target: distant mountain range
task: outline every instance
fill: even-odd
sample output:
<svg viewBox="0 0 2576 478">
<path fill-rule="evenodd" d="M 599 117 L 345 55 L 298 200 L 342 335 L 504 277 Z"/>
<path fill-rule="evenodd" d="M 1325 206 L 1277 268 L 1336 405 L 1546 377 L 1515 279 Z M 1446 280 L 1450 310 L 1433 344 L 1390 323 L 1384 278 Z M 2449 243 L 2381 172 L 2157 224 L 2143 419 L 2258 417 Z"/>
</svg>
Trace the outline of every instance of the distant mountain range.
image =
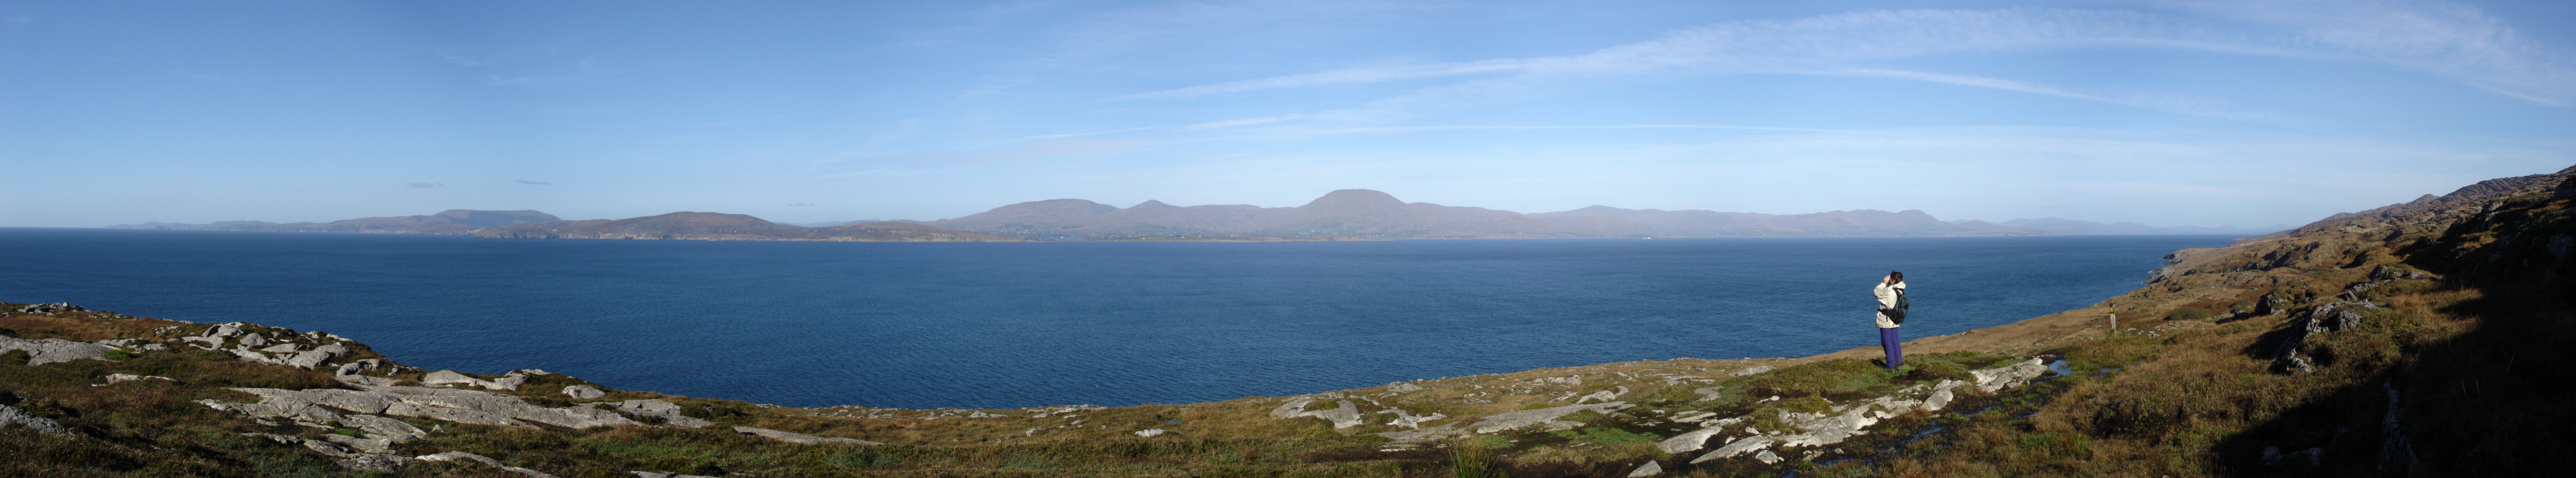
<svg viewBox="0 0 2576 478">
<path fill-rule="evenodd" d="M 2285 224 L 2268 228 L 2200 227 L 2158 228 L 2132 223 L 2106 224 L 2055 218 L 2014 220 L 1999 224 L 1973 220 L 1945 222 L 1919 210 L 1896 211 L 1858 210 L 1786 215 L 1689 210 L 1673 211 L 1595 206 L 1567 211 L 1528 214 L 1480 208 L 1404 202 L 1378 190 L 1336 190 L 1303 206 L 1274 208 L 1240 205 L 1174 206 L 1151 200 L 1126 209 L 1075 198 L 1018 203 L 963 217 L 918 223 L 942 228 L 1027 237 L 1061 239 L 1142 235 L 1254 235 L 1292 237 L 1335 235 L 1376 238 L 1510 238 L 1748 236 L 1956 236 L 2102 234 L 2264 234 L 2291 228 Z"/>
<path fill-rule="evenodd" d="M 800 240 L 859 242 L 1027 242 L 1031 239 L 943 229 L 911 223 L 883 222 L 852 223 L 840 222 L 831 227 L 809 227 L 774 223 L 747 215 L 700 212 L 683 212 L 616 220 L 566 220 L 536 211 L 498 211 L 450 210 L 435 215 L 361 218 L 327 223 L 275 223 L 255 221 L 230 221 L 205 224 L 144 223 L 107 226 L 113 228 L 177 229 L 289 232 L 341 232 L 456 235 L 477 237 L 557 239 Z"/>
<path fill-rule="evenodd" d="M 463 210 L 459 209 L 427 215 L 360 218 L 323 223 L 302 222 L 292 223 L 276 223 L 260 221 L 225 221 L 206 224 L 187 224 L 154 222 L 105 226 L 111 228 L 174 229 L 293 232 L 345 232 L 458 235 L 479 228 L 548 221 L 562 221 L 559 217 L 533 210 L 502 211 Z"/>
<path fill-rule="evenodd" d="M 943 229 L 913 223 L 873 222 L 816 228 L 774 223 L 747 215 L 704 212 L 678 212 L 660 215 L 616 220 L 553 221 L 516 224 L 478 229 L 461 234 L 472 237 L 566 239 L 786 240 L 805 240 L 859 242 L 1025 242 L 1031 239 Z"/>
<path fill-rule="evenodd" d="M 1750 236 L 1968 236 L 2106 234 L 2263 234 L 2290 229 L 2286 224 L 2262 228 L 2154 227 L 2128 222 L 2107 224 L 2056 218 L 2020 219 L 1996 223 L 1972 220 L 1943 221 L 1919 210 L 1896 211 L 1859 210 L 1787 215 L 1689 210 L 1625 209 L 1598 205 L 1569 211 L 1528 214 L 1481 208 L 1404 202 L 1378 190 L 1336 190 L 1301 206 L 1270 208 L 1247 205 L 1174 206 L 1153 200 L 1123 209 L 1082 199 L 1057 199 L 1014 204 L 963 217 L 930 221 L 843 221 L 795 224 L 775 223 L 747 215 L 704 212 L 683 212 L 627 219 L 570 221 L 536 211 L 451 210 L 428 216 L 374 217 L 322 223 L 280 223 L 232 221 L 203 224 L 143 223 L 107 227 L 257 231 L 434 234 L 511 238 L 798 240 L 885 242 L 991 242 L 1093 239 L 1182 240 L 1232 237 L 1329 238 L 1533 238 Z"/>
</svg>

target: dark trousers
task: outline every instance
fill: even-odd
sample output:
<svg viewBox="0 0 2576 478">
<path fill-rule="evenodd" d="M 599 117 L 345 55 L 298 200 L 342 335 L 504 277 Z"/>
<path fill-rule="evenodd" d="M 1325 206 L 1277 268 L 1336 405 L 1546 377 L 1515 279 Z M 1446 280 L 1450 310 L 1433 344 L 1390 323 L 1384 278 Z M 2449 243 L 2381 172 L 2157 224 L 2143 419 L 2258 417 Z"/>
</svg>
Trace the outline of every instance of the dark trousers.
<svg viewBox="0 0 2576 478">
<path fill-rule="evenodd" d="M 1879 328 L 1879 333 L 1886 356 L 1885 362 L 1888 368 L 1892 369 L 1902 366 L 1902 358 L 1901 343 L 1898 332 L 1900 328 Z"/>
</svg>

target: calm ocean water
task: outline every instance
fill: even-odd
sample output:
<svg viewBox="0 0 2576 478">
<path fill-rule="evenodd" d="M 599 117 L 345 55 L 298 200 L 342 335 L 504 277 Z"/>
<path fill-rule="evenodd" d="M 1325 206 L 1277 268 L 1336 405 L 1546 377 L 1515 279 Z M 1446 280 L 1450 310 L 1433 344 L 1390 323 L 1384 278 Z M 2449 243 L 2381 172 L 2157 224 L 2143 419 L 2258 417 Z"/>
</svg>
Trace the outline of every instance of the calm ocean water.
<svg viewBox="0 0 2576 478">
<path fill-rule="evenodd" d="M 625 388 L 799 406 L 857 405 L 912 408 L 1174 403 L 1299 394 L 1408 380 L 1645 359 L 1801 356 L 1875 344 L 1867 288 L 1889 269 L 1907 272 L 1914 311 L 1907 337 L 1946 334 L 2077 308 L 2131 290 L 2173 249 L 2226 245 L 2228 236 L 2089 236 L 1937 238 L 1726 238 L 1382 241 L 1376 242 L 925 244 L 477 239 L 442 236 L 27 228 L 0 228 L 0 302 L 67 302 L 134 315 L 204 322 L 240 321 L 347 335 L 412 366 L 486 373 L 537 367 Z"/>
</svg>

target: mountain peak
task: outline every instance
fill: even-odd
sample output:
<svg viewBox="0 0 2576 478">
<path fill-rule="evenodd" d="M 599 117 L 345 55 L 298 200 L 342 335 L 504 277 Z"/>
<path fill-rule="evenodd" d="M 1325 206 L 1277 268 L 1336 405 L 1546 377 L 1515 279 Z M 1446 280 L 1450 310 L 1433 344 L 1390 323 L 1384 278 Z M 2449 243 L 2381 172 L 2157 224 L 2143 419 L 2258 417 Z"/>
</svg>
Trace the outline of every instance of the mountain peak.
<svg viewBox="0 0 2576 478">
<path fill-rule="evenodd" d="M 1016 216 L 1057 216 L 1090 217 L 1097 216 L 1118 210 L 1116 207 L 1081 199 L 1055 199 L 1049 200 L 1025 202 L 999 207 L 970 217 L 1002 218 Z"/>
<path fill-rule="evenodd" d="M 1298 209 L 1332 209 L 1336 210 L 1359 209 L 1387 209 L 1403 207 L 1405 203 L 1386 193 L 1378 191 L 1362 189 L 1346 189 L 1333 191 L 1306 204 Z"/>
</svg>

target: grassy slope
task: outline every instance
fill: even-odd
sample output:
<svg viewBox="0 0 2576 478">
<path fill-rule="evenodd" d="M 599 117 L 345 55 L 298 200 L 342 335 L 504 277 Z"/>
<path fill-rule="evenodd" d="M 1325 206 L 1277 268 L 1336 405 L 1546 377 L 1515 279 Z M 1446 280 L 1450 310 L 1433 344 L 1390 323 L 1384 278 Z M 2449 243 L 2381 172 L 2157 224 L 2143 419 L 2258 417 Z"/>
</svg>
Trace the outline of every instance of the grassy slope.
<svg viewBox="0 0 2576 478">
<path fill-rule="evenodd" d="M 1372 421 L 1337 431 L 1319 419 L 1270 419 L 1283 397 L 1071 411 L 1038 417 L 1038 410 L 801 409 L 623 391 L 600 400 L 666 398 L 721 424 L 710 429 L 626 428 L 555 430 L 413 422 L 450 431 L 405 446 L 411 454 L 463 450 L 563 476 L 615 476 L 628 469 L 756 476 L 1444 476 L 1452 457 L 1439 448 L 1394 451 L 1372 432 L 1400 430 L 1383 423 L 1386 408 L 1463 417 L 1571 402 L 1565 396 L 1626 387 L 1634 415 L 1574 415 L 1590 425 L 1562 433 L 1513 433 L 1471 440 L 1522 476 L 1618 476 L 1649 459 L 1682 476 L 1912 476 L 2513 475 L 2539 471 L 2538 460 L 2564 447 L 2569 412 L 2548 392 L 2567 380 L 2571 260 L 2564 239 L 2576 231 L 2569 201 L 2526 187 L 2468 205 L 2477 212 L 2343 219 L 2183 257 L 2158 282 L 2093 307 L 1908 344 L 1917 368 L 1902 376 L 1875 372 L 1866 349 L 1796 359 L 1656 360 L 1419 381 L 1304 397 L 1354 400 Z M 19 352 L 0 358 L 0 387 L 29 411 L 61 420 L 83 437 L 46 437 L 15 428 L 0 432 L 0 476 L 346 476 L 312 452 L 238 436 L 241 431 L 315 435 L 326 431 L 261 425 L 188 402 L 200 398 L 251 401 L 224 386 L 328 387 L 327 374 L 232 361 L 211 351 L 26 366 Z M 1902 415 L 1813 458 L 1766 465 L 1736 458 L 1693 467 L 1653 449 L 1654 441 L 1689 428 L 1655 419 L 1697 409 L 1732 414 L 1813 407 L 1947 378 L 1964 371 L 2034 354 L 2065 357 L 2079 373 L 1992 395 L 1970 396 L 1943 412 Z M 2320 365 L 2313 373 L 2280 373 L 2273 355 L 2310 306 L 2330 302 L 2381 266 L 2428 271 L 2430 280 L 2396 280 L 2356 295 L 2381 306 L 2356 328 L 2309 338 L 2298 348 Z M 77 314 L 0 317 L 0 326 L 23 338 L 156 338 L 163 321 Z M 734 424 L 887 442 L 887 446 L 787 445 L 721 431 Z M 2132 317 L 2164 317 L 2185 307 L 2223 311 L 2241 303 L 2261 304 L 2268 314 L 2197 320 L 2123 319 L 2117 334 L 2103 327 L 2110 304 Z M 397 473 L 406 476 L 515 476 L 477 466 L 423 462 Z M 544 393 L 579 380 L 547 375 L 519 392 L 542 404 L 571 403 Z M 181 382 L 142 381 L 90 388 L 106 373 L 176 376 Z M 2318 448 L 2319 467 L 2300 456 L 2266 462 L 2266 447 L 2285 453 Z M 1759 364 L 1780 370 L 1736 379 L 1727 373 Z M 1173 431 L 1151 439 L 1130 433 L 1147 427 Z M 1699 400 L 1702 387 L 1718 387 L 1713 400 Z M 963 418 L 978 411 L 1007 417 Z"/>
</svg>

